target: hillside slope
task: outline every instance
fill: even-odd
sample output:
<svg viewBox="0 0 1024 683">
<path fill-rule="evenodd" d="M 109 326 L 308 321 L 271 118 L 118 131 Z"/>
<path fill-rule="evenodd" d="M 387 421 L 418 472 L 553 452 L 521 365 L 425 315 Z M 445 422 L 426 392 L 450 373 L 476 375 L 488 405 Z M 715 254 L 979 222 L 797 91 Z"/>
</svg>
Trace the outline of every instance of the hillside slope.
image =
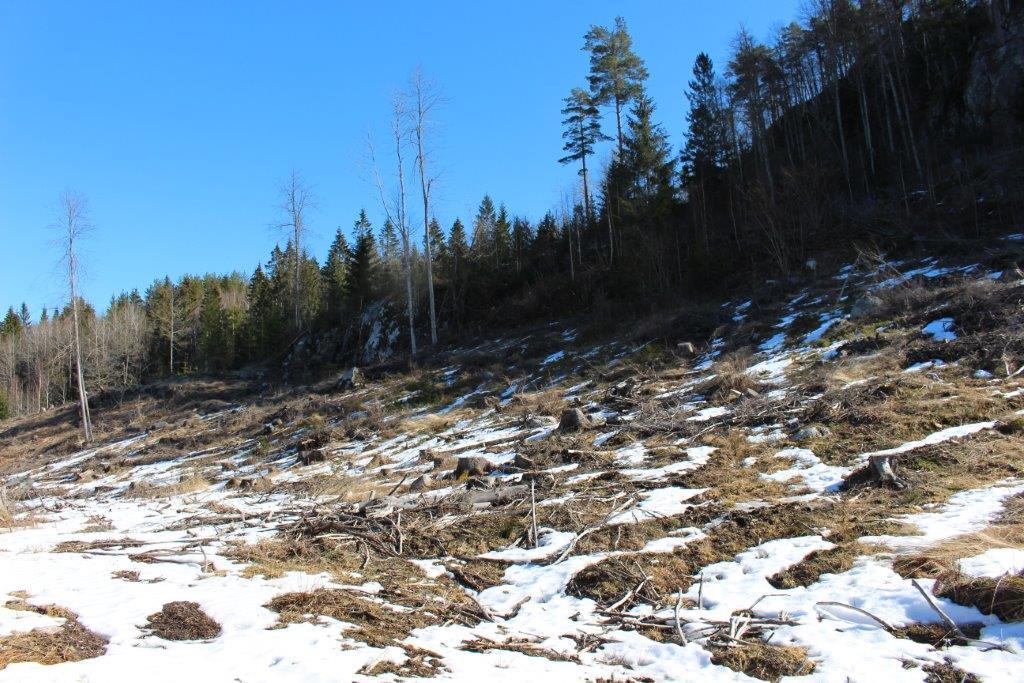
<svg viewBox="0 0 1024 683">
<path fill-rule="evenodd" d="M 134 681 L 142 670 L 153 681 L 380 680 L 432 677 L 442 680 L 661 681 L 700 680 L 1009 681 L 1018 678 L 1024 641 L 1024 277 L 1016 267 L 1023 235 L 1009 235 L 966 257 L 894 262 L 864 258 L 817 278 L 777 303 L 750 298 L 728 302 L 713 318 L 727 322 L 696 346 L 614 340 L 587 341 L 587 331 L 558 325 L 449 352 L 446 365 L 409 374 L 374 374 L 281 391 L 239 381 L 196 381 L 150 388 L 95 410 L 103 445 L 78 451 L 70 410 L 5 424 L 1 435 L 0 681 Z"/>
</svg>

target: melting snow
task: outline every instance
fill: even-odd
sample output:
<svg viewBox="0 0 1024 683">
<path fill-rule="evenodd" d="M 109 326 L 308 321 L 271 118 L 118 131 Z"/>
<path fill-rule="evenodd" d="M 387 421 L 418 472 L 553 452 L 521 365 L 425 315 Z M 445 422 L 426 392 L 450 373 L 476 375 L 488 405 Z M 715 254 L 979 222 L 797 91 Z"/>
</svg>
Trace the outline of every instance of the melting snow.
<svg viewBox="0 0 1024 683">
<path fill-rule="evenodd" d="M 957 338 L 954 329 L 955 324 L 952 318 L 946 317 L 931 322 L 924 327 L 922 331 L 923 333 L 932 337 L 937 341 L 951 341 Z"/>
</svg>

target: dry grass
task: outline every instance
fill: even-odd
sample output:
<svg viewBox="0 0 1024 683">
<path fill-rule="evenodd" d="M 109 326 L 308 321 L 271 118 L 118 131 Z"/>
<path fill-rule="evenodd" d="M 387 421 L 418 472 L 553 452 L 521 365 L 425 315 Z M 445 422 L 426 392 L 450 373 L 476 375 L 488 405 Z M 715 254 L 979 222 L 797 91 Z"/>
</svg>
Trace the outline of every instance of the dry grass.
<svg viewBox="0 0 1024 683">
<path fill-rule="evenodd" d="M 504 409 L 507 414 L 522 418 L 534 415 L 545 415 L 559 417 L 567 402 L 563 397 L 563 390 L 559 388 L 552 388 L 542 391 L 534 391 L 514 394 L 509 402 L 508 406 Z"/>
<path fill-rule="evenodd" d="M 934 578 L 957 571 L 959 560 L 976 556 L 991 549 L 1002 548 L 1024 550 L 1024 495 L 1019 494 L 1008 499 L 1000 516 L 982 531 L 949 539 L 918 554 L 900 557 L 894 561 L 894 571 L 907 578 Z"/>
<path fill-rule="evenodd" d="M 766 579 L 775 589 L 788 589 L 803 586 L 808 586 L 817 582 L 822 574 L 835 574 L 845 572 L 852 568 L 855 558 L 862 550 L 855 544 L 839 545 L 833 548 L 815 551 L 806 556 L 798 563 Z"/>
<path fill-rule="evenodd" d="M 208 489 L 212 482 L 204 476 L 193 472 L 191 473 L 184 473 L 177 483 L 159 486 L 148 484 L 143 481 L 133 482 L 126 495 L 142 498 L 151 498 L 170 497 L 197 493 Z"/>
<path fill-rule="evenodd" d="M 688 589 L 700 568 L 716 562 L 731 560 L 740 552 L 770 540 L 809 534 L 821 520 L 818 511 L 811 508 L 791 505 L 781 505 L 757 510 L 750 513 L 731 513 L 725 521 L 708 530 L 707 535 L 690 543 L 670 554 L 626 554 L 610 557 L 586 568 L 574 577 L 567 588 L 568 593 L 581 597 L 587 597 L 604 604 L 612 603 L 639 584 L 643 576 L 650 577 L 638 594 L 639 599 L 656 604 L 664 601 L 671 594 Z"/>
<path fill-rule="evenodd" d="M 345 630 L 345 635 L 375 647 L 394 645 L 408 636 L 413 629 L 430 625 L 438 621 L 437 616 L 425 611 L 415 611 L 393 607 L 369 596 L 358 596 L 346 590 L 319 589 L 309 592 L 294 592 L 277 596 L 265 607 L 279 614 L 280 624 L 307 622 L 315 623 L 318 616 L 330 617 L 353 625 L 355 628 Z"/>
<path fill-rule="evenodd" d="M 964 671 L 955 666 L 950 659 L 948 659 L 941 663 L 935 663 L 927 665 L 923 669 L 926 673 L 925 683 L 982 683 L 982 679 L 974 674 Z"/>
<path fill-rule="evenodd" d="M 726 646 L 711 646 L 712 662 L 765 681 L 777 681 L 784 677 L 808 675 L 814 671 L 815 663 L 808 658 L 807 651 L 798 647 L 773 645 L 761 642 L 748 642 L 741 645 L 733 644 Z"/>
<path fill-rule="evenodd" d="M 175 601 L 164 604 L 160 612 L 149 615 L 147 628 L 151 634 L 169 640 L 181 641 L 188 640 L 205 640 L 216 638 L 221 632 L 221 626 L 206 614 L 197 603 L 186 601 Z"/>
<path fill-rule="evenodd" d="M 742 349 L 723 356 L 715 365 L 715 375 L 697 387 L 695 391 L 699 394 L 703 394 L 710 403 L 726 403 L 757 396 L 763 388 L 762 384 L 746 372 L 750 366 L 751 355 L 749 349 Z"/>
<path fill-rule="evenodd" d="M 976 578 L 957 573 L 948 573 L 939 577 L 933 591 L 938 596 L 948 599 L 957 604 L 976 607 L 982 614 L 992 614 L 1006 622 L 1024 621 L 1024 577 L 1008 575 L 997 578 Z"/>
<path fill-rule="evenodd" d="M 78 661 L 103 655 L 106 651 L 107 639 L 83 626 L 78 620 L 77 615 L 65 608 L 53 605 L 41 606 L 30 605 L 22 600 L 13 600 L 4 605 L 9 609 L 26 610 L 65 620 L 61 625 L 47 628 L 38 628 L 28 632 L 11 634 L 0 637 L 0 671 L 12 663 L 31 662 L 47 665 Z"/>
<path fill-rule="evenodd" d="M 447 671 L 439 654 L 428 650 L 405 644 L 398 644 L 406 653 L 406 660 L 401 664 L 397 664 L 389 659 L 381 659 L 363 666 L 358 673 L 369 676 L 378 677 L 391 675 L 402 678 L 430 678 Z"/>
</svg>

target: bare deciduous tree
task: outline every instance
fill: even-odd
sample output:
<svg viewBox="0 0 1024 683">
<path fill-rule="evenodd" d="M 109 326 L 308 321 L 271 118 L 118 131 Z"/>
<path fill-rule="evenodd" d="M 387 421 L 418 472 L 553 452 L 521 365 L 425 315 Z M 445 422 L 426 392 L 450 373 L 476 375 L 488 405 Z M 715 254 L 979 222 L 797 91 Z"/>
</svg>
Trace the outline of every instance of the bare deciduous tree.
<svg viewBox="0 0 1024 683">
<path fill-rule="evenodd" d="M 437 85 L 425 77 L 420 69 L 416 69 L 410 79 L 411 96 L 413 100 L 413 120 L 412 125 L 417 152 L 416 157 L 423 207 L 424 241 L 431 335 L 431 344 L 437 345 L 437 330 L 434 287 L 433 282 L 433 259 L 429 227 L 430 217 L 430 195 L 436 176 L 428 175 L 429 151 L 427 147 L 426 136 L 430 131 L 431 115 L 441 101 L 441 96 Z"/>
<path fill-rule="evenodd" d="M 301 328 L 301 298 L 302 242 L 306 227 L 305 222 L 306 211 L 315 205 L 315 198 L 310 189 L 303 181 L 300 174 L 293 169 L 288 179 L 282 186 L 280 191 L 282 198 L 281 210 L 286 219 L 276 227 L 290 233 L 293 244 L 293 278 L 294 322 L 297 330 Z"/>
<path fill-rule="evenodd" d="M 368 141 L 368 149 L 374 177 L 383 209 L 388 219 L 395 225 L 399 232 L 403 250 L 403 266 L 405 277 L 407 308 L 411 352 L 414 356 L 417 352 L 417 347 L 414 323 L 414 301 L 412 283 L 412 269 L 410 231 L 407 217 L 404 157 L 404 151 L 408 142 L 406 98 L 400 93 L 396 93 L 393 98 L 393 108 L 391 126 L 391 131 L 394 144 L 398 188 L 395 196 L 389 199 L 376 160 L 372 141 Z"/>
<path fill-rule="evenodd" d="M 75 368 L 84 440 L 87 445 L 93 441 L 91 420 L 82 364 L 81 328 L 79 315 L 78 280 L 78 247 L 81 240 L 92 228 L 87 215 L 87 203 L 85 197 L 72 191 L 67 191 L 61 196 L 56 225 L 62 247 L 62 263 L 66 270 L 67 281 L 70 292 L 72 315 Z"/>
</svg>

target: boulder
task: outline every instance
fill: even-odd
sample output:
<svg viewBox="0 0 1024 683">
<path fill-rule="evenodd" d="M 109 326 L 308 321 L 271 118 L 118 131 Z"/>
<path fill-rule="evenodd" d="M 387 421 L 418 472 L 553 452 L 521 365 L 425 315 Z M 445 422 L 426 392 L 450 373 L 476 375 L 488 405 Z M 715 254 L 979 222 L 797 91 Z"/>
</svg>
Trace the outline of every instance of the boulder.
<svg viewBox="0 0 1024 683">
<path fill-rule="evenodd" d="M 677 344 L 677 354 L 685 358 L 690 359 L 695 358 L 698 354 L 698 349 L 692 342 L 681 342 Z"/>
<path fill-rule="evenodd" d="M 534 470 L 537 466 L 534 459 L 521 453 L 517 453 L 513 462 L 514 467 L 521 470 Z"/>
<path fill-rule="evenodd" d="M 358 367 L 353 367 L 341 373 L 335 386 L 337 390 L 347 390 L 357 388 L 364 385 L 364 378 L 362 373 Z"/>
<path fill-rule="evenodd" d="M 882 300 L 876 296 L 871 294 L 867 294 L 856 300 L 851 309 L 851 318 L 856 319 L 871 317 L 878 315 L 881 311 L 883 304 Z"/>
<path fill-rule="evenodd" d="M 459 479 L 466 477 L 482 477 L 497 469 L 497 466 L 485 458 L 478 456 L 467 456 L 459 458 L 454 472 L 454 478 Z"/>
<path fill-rule="evenodd" d="M 592 423 L 589 417 L 579 408 L 570 408 L 563 412 L 559 421 L 559 430 L 563 432 L 573 432 L 591 427 Z"/>
<path fill-rule="evenodd" d="M 827 427 L 819 426 L 809 426 L 800 429 L 793 435 L 793 440 L 798 441 L 805 441 L 829 436 L 831 432 Z"/>
<path fill-rule="evenodd" d="M 551 416 L 543 415 L 531 415 L 525 421 L 525 426 L 530 429 L 546 429 L 556 427 L 559 423 L 557 419 Z"/>
<path fill-rule="evenodd" d="M 307 466 L 311 464 L 327 462 L 326 454 L 321 450 L 312 450 L 308 451 L 300 452 L 298 459 L 301 464 Z"/>
<path fill-rule="evenodd" d="M 409 489 L 410 492 L 417 493 L 427 490 L 433 483 L 433 479 L 428 473 L 420 476 L 411 483 Z"/>
</svg>

